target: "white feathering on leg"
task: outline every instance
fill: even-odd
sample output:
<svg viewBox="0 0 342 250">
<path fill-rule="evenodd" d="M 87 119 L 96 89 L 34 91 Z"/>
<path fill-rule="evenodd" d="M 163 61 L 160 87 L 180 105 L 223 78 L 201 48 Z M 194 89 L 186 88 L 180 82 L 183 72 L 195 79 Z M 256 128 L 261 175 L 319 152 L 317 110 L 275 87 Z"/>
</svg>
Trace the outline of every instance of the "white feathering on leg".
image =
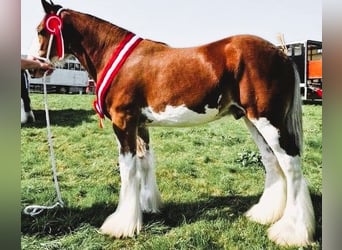
<svg viewBox="0 0 342 250">
<path fill-rule="evenodd" d="M 272 149 L 277 159 L 286 179 L 287 187 L 287 194 L 286 205 L 283 216 L 274 224 L 270 228 L 268 232 L 269 238 L 279 245 L 283 245 L 304 246 L 310 244 L 313 240 L 315 229 L 315 219 L 312 202 L 308 188 L 300 167 L 301 161 L 300 157 L 288 155 L 283 148 L 281 148 L 279 141 L 279 134 L 277 129 L 265 118 L 261 118 L 252 122 L 263 136 L 267 143 Z"/>
<path fill-rule="evenodd" d="M 152 149 L 146 151 L 144 156 L 140 158 L 137 158 L 137 163 L 140 174 L 141 185 L 140 198 L 141 209 L 146 212 L 150 212 L 155 213 L 159 212 L 161 205 L 161 200 L 160 193 L 158 189 L 156 179 L 154 165 L 154 161 Z"/>
<path fill-rule="evenodd" d="M 103 224 L 100 229 L 102 233 L 107 234 L 113 236 L 117 238 L 124 237 L 132 237 L 135 233 L 139 234 L 142 226 L 142 215 L 139 198 L 140 188 L 139 179 L 137 175 L 136 162 L 136 156 L 134 156 L 130 153 L 123 155 L 120 154 L 119 158 L 120 170 L 121 182 L 121 186 L 119 202 L 118 206 L 115 212 L 107 218 Z"/>
<path fill-rule="evenodd" d="M 259 149 L 262 156 L 262 161 L 265 167 L 266 173 L 265 182 L 265 186 L 264 191 L 258 203 L 253 206 L 247 211 L 245 215 L 250 219 L 259 223 L 263 224 L 267 224 L 272 223 L 278 220 L 283 214 L 285 208 L 286 200 L 286 181 L 278 162 L 276 157 L 256 128 L 247 117 L 245 121 Z"/>
</svg>

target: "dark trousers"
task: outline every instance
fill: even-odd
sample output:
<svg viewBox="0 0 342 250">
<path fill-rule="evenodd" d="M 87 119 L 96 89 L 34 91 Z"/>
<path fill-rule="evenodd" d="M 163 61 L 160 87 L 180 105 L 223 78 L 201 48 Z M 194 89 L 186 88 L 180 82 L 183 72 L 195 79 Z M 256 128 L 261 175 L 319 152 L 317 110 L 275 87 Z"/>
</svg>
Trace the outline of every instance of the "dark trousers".
<svg viewBox="0 0 342 250">
<path fill-rule="evenodd" d="M 29 87 L 28 75 L 26 71 L 25 70 L 21 70 L 21 99 L 22 99 L 24 104 L 24 108 L 25 112 L 27 112 L 31 111 L 30 102 L 28 86 Z"/>
</svg>

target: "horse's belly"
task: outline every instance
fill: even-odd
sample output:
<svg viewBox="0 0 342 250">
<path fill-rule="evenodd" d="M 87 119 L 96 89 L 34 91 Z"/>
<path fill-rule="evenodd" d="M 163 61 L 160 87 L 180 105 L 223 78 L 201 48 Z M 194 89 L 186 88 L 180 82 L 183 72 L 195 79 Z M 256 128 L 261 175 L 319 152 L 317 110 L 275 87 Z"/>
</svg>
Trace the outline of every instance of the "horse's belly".
<svg viewBox="0 0 342 250">
<path fill-rule="evenodd" d="M 219 118 L 219 109 L 213 109 L 206 107 L 205 109 L 205 113 L 198 113 L 188 108 L 184 105 L 179 106 L 166 106 L 165 110 L 161 112 L 154 112 L 151 107 L 147 107 L 142 109 L 142 113 L 146 118 L 146 124 L 150 126 L 177 126 L 181 127 L 188 126 L 192 126 L 206 123 L 214 120 Z"/>
</svg>

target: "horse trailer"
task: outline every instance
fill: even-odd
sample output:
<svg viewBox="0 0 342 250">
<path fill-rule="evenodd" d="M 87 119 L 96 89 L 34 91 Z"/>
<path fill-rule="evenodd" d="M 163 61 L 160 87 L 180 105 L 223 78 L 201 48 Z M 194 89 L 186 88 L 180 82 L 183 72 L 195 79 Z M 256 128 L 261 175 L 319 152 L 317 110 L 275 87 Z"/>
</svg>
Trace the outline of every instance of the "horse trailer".
<svg viewBox="0 0 342 250">
<path fill-rule="evenodd" d="M 67 93 L 85 93 L 88 85 L 89 79 L 87 72 L 76 58 L 72 56 L 59 65 L 57 65 L 51 75 L 46 76 L 46 83 L 48 92 Z M 33 92 L 41 92 L 43 89 L 43 84 L 44 78 L 32 78 L 31 76 L 29 80 L 30 84 L 30 90 Z"/>
<path fill-rule="evenodd" d="M 286 52 L 289 57 L 296 63 L 299 74 L 300 80 L 300 88 L 302 99 L 305 100 L 322 101 L 323 76 L 322 75 L 322 41 L 306 40 L 301 42 L 286 44 Z"/>
</svg>

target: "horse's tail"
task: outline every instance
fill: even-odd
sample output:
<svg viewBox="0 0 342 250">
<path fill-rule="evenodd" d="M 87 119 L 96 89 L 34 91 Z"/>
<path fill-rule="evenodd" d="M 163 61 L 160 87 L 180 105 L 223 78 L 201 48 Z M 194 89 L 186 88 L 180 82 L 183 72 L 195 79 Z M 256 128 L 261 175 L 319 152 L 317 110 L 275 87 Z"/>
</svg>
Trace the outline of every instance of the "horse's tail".
<svg viewBox="0 0 342 250">
<path fill-rule="evenodd" d="M 293 98 L 288 111 L 286 119 L 289 132 L 294 136 L 296 145 L 298 148 L 300 153 L 302 152 L 303 144 L 303 137 L 302 116 L 302 100 L 300 90 L 300 79 L 298 71 L 296 66 L 294 62 L 292 62 L 295 81 L 293 93 Z"/>
</svg>

